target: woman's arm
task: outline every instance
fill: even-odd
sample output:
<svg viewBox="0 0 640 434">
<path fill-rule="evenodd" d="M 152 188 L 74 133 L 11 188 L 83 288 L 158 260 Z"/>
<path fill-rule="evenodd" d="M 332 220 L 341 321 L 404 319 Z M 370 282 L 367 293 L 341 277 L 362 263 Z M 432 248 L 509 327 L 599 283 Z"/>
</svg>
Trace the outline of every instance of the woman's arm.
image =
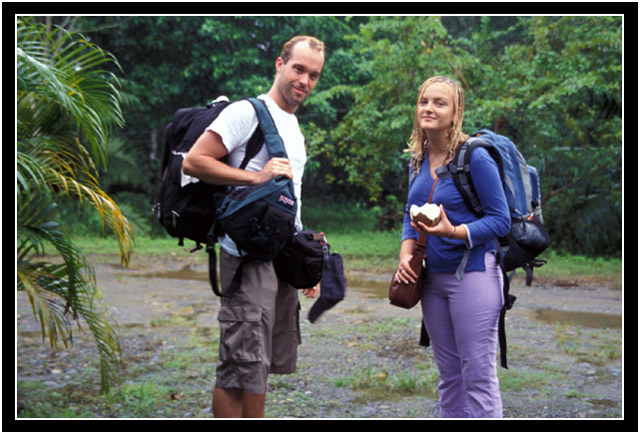
<svg viewBox="0 0 640 434">
<path fill-rule="evenodd" d="M 487 150 L 483 148 L 477 148 L 472 155 L 470 165 L 471 178 L 484 213 L 482 217 L 467 224 L 473 245 L 485 243 L 498 237 L 506 236 L 510 232 L 511 222 L 510 213 L 499 172 L 497 164 L 490 156 Z"/>
<path fill-rule="evenodd" d="M 418 276 L 416 274 L 411 268 L 409 264 L 411 259 L 413 255 L 412 253 L 416 242 L 416 240 L 412 238 L 407 238 L 402 242 L 401 246 L 400 257 L 400 261 L 396 273 L 395 277 L 396 281 L 399 281 L 404 283 L 415 282 Z"/>
<path fill-rule="evenodd" d="M 478 148 L 472 153 L 471 164 L 471 178 L 484 212 L 483 216 L 468 223 L 455 226 L 450 222 L 444 209 L 441 204 L 440 221 L 433 227 L 428 227 L 421 223 L 417 225 L 412 222 L 412 227 L 418 231 L 437 236 L 451 239 L 464 240 L 469 248 L 475 245 L 481 244 L 507 234 L 510 228 L 510 216 L 497 165 L 484 148 Z"/>
</svg>

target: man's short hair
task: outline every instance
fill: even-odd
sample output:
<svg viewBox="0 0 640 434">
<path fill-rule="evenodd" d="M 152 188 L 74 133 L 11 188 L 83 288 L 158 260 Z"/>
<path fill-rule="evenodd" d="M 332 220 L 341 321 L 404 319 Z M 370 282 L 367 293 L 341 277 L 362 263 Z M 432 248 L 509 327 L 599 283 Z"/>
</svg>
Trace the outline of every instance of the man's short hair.
<svg viewBox="0 0 640 434">
<path fill-rule="evenodd" d="M 325 53 L 324 43 L 316 38 L 311 36 L 306 36 L 296 36 L 291 39 L 284 44 L 282 50 L 280 57 L 282 58 L 284 63 L 286 64 L 290 58 L 293 48 L 297 43 L 305 41 L 308 43 L 311 48 Z"/>
</svg>

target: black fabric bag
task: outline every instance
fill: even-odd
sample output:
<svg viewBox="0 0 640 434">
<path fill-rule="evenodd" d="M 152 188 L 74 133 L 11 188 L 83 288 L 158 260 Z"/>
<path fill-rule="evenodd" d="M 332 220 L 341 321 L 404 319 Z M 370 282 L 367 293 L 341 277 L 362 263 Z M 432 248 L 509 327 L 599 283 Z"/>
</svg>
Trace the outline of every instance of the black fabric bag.
<svg viewBox="0 0 640 434">
<path fill-rule="evenodd" d="M 184 108 L 177 110 L 171 122 L 166 125 L 164 132 L 164 145 L 162 169 L 162 181 L 153 211 L 159 222 L 172 237 L 178 238 L 181 247 L 185 238 L 195 241 L 198 249 L 205 243 L 207 235 L 215 220 L 216 197 L 225 194 L 226 187 L 209 184 L 193 178 L 185 177 L 182 171 L 182 165 L 184 157 L 206 129 L 230 103 L 224 96 L 204 107 Z M 245 157 L 240 167 L 244 169 L 250 160 L 261 149 L 264 138 L 262 131 L 258 126 L 249 140 Z"/>
<path fill-rule="evenodd" d="M 321 279 L 325 262 L 329 262 L 329 246 L 326 241 L 323 233 L 318 233 L 312 230 L 303 230 L 290 239 L 281 252 L 274 258 L 273 263 L 277 276 L 294 287 L 300 289 L 305 289 L 314 287 Z"/>
<path fill-rule="evenodd" d="M 535 258 L 551 244 L 551 239 L 549 234 L 539 222 L 534 217 L 530 219 L 512 219 L 512 225 L 510 233 L 507 237 L 508 248 L 503 258 L 504 269 L 508 272 L 520 267 L 524 269 L 526 276 L 525 284 L 529 286 L 531 285 L 534 267 L 539 267 L 547 262 L 544 260 Z"/>
</svg>

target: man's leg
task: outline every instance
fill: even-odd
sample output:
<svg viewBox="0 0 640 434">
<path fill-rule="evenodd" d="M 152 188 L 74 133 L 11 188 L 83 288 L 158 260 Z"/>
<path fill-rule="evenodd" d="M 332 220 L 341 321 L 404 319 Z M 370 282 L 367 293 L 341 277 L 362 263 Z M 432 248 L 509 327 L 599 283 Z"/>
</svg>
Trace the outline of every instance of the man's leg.
<svg viewBox="0 0 640 434">
<path fill-rule="evenodd" d="M 214 417 L 229 418 L 252 417 L 262 417 L 264 413 L 266 386 L 271 359 L 272 330 L 275 319 L 275 309 L 278 284 L 272 263 L 250 262 L 243 267 L 242 284 L 231 297 L 221 299 L 221 305 L 218 315 L 221 331 L 219 361 L 216 371 L 216 382 L 213 393 L 212 406 Z M 235 273 L 239 260 L 221 249 L 220 262 L 221 286 L 226 287 Z"/>
<path fill-rule="evenodd" d="M 243 391 L 239 389 L 229 389 L 215 388 L 213 395 L 212 405 L 214 417 L 219 418 L 262 418 L 264 414 L 264 410 L 266 394 L 256 394 Z"/>
<path fill-rule="evenodd" d="M 243 409 L 242 418 L 264 418 L 264 413 L 266 394 L 256 394 L 247 392 L 243 392 Z"/>
<path fill-rule="evenodd" d="M 232 389 L 214 388 L 212 403 L 213 414 L 215 418 L 238 418 L 242 417 L 242 390 L 238 389 Z"/>
</svg>

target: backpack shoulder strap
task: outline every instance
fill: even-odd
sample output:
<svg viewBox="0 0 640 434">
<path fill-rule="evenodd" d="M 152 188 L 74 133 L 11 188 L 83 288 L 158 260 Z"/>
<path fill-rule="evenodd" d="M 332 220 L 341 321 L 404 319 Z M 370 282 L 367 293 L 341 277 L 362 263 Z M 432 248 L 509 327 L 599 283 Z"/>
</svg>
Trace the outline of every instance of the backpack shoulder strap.
<svg viewBox="0 0 640 434">
<path fill-rule="evenodd" d="M 262 147 L 264 140 L 262 129 L 258 126 L 249 140 L 247 144 L 244 158 L 240 166 L 240 169 L 245 169 L 251 159 L 256 156 Z"/>
<path fill-rule="evenodd" d="M 263 101 L 256 98 L 248 98 L 248 100 L 254 107 L 259 121 L 259 125 L 264 137 L 265 144 L 266 144 L 271 158 L 277 157 L 288 158 L 284 144 L 278 132 L 272 117 Z"/>
<path fill-rule="evenodd" d="M 474 150 L 479 147 L 485 148 L 497 164 L 501 178 L 503 178 L 503 165 L 500 153 L 493 145 L 480 137 L 472 137 L 460 145 L 453 158 L 450 163 L 445 166 L 436 169 L 436 173 L 439 178 L 452 178 L 465 203 L 468 207 L 476 216 L 481 217 L 483 214 L 482 206 L 478 198 L 470 173 L 470 165 L 471 155 Z"/>
</svg>

